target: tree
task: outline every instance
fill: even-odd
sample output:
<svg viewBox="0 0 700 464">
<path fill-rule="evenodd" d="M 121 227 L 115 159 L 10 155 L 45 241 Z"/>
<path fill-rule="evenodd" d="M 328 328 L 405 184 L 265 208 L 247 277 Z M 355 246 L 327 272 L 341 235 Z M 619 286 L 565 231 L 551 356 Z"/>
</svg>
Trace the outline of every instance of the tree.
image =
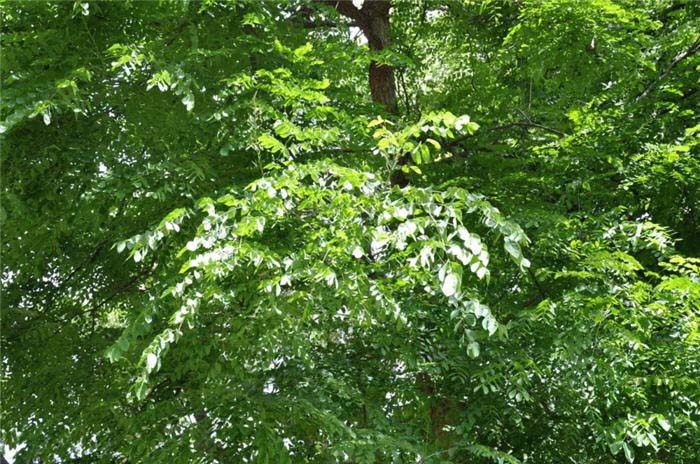
<svg viewBox="0 0 700 464">
<path fill-rule="evenodd" d="M 697 115 L 700 5 L 694 2 L 624 1 L 352 2 L 290 0 L 283 2 L 15 2 L 3 4 L 0 125 L 2 149 L 2 409 L 0 442 L 20 449 L 18 460 L 106 462 L 594 462 L 693 463 L 698 461 L 700 338 L 700 122 Z"/>
</svg>

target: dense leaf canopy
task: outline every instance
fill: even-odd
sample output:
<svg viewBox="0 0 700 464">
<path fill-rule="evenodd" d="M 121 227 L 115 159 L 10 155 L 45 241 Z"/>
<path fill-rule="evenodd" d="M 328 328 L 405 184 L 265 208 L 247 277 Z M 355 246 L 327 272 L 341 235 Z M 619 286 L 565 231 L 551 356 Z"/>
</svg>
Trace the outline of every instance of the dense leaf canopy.
<svg viewBox="0 0 700 464">
<path fill-rule="evenodd" d="M 301 1 L 210 0 L 202 2 L 9 1 L 0 3 L 2 34 L 0 125 L 2 259 L 1 396 L 0 443 L 17 450 L 17 462 L 164 463 L 309 462 L 390 463 L 700 463 L 700 1 L 686 0 Z"/>
</svg>

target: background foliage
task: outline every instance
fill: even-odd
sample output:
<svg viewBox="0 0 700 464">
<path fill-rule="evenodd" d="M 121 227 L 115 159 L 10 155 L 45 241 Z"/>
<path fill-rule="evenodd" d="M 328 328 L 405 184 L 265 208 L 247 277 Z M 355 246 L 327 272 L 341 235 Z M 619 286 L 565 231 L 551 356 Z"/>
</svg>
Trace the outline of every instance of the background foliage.
<svg viewBox="0 0 700 464">
<path fill-rule="evenodd" d="M 1 76 L 2 374 L 1 443 L 20 449 L 19 462 L 246 462 L 695 463 L 700 461 L 700 163 L 700 2 L 676 0 L 393 1 L 386 38 L 371 35 L 384 1 L 369 2 L 356 11 L 348 2 L 288 1 L 3 2 Z M 377 66 L 394 74 L 395 106 L 369 96 Z"/>
</svg>

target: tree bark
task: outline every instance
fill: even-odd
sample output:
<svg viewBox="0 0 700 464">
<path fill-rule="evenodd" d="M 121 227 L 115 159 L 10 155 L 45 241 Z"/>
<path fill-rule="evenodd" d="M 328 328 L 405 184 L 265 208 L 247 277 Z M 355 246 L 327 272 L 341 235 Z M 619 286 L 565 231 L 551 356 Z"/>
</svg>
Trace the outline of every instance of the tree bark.
<svg viewBox="0 0 700 464">
<path fill-rule="evenodd" d="M 391 4 L 391 0 L 365 0 L 360 10 L 349 0 L 324 0 L 323 3 L 333 6 L 341 14 L 355 21 L 365 36 L 369 47 L 372 52 L 380 52 L 389 46 L 389 32 L 390 28 L 389 15 Z M 382 64 L 373 59 L 369 66 L 369 83 L 372 101 L 381 104 L 388 113 L 397 114 L 397 106 L 396 87 L 393 66 Z"/>
<path fill-rule="evenodd" d="M 389 46 L 389 14 L 391 5 L 389 0 L 365 1 L 362 11 L 367 10 L 365 22 L 358 22 L 367 39 L 370 49 L 374 52 L 380 52 Z M 383 106 L 388 113 L 397 114 L 396 86 L 393 67 L 385 64 L 380 64 L 373 60 L 369 66 L 369 81 L 372 99 Z"/>
<path fill-rule="evenodd" d="M 322 3 L 333 6 L 339 13 L 353 20 L 361 30 L 366 38 L 370 49 L 374 53 L 381 52 L 390 45 L 390 24 L 389 17 L 391 6 L 391 0 L 365 0 L 360 10 L 349 0 L 316 0 Z M 393 66 L 380 63 L 372 58 L 368 70 L 370 90 L 372 101 L 380 104 L 389 114 L 398 114 L 396 85 Z M 403 188 L 409 184 L 408 177 L 400 168 L 410 161 L 406 155 L 398 160 L 399 168 L 392 173 L 390 179 L 391 184 Z"/>
</svg>

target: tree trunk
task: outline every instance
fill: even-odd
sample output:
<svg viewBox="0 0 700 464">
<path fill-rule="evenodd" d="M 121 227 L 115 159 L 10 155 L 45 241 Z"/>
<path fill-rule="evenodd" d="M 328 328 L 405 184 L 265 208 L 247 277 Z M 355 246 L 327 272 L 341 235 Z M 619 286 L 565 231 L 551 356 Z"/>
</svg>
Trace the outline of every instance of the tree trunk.
<svg viewBox="0 0 700 464">
<path fill-rule="evenodd" d="M 354 20 L 361 29 L 367 40 L 371 52 L 380 52 L 389 46 L 389 14 L 391 6 L 390 0 L 366 0 L 360 10 L 349 0 L 332 1 L 328 0 L 323 2 L 333 6 L 343 15 Z M 397 105 L 396 88 L 393 68 L 388 65 L 378 63 L 373 59 L 369 66 L 369 83 L 372 100 L 383 106 L 386 111 L 392 114 L 397 114 Z"/>
<path fill-rule="evenodd" d="M 373 53 L 381 52 L 389 46 L 390 38 L 390 28 L 389 15 L 391 7 L 391 0 L 365 0 L 360 10 L 349 0 L 317 0 L 323 3 L 331 5 L 341 14 L 355 21 L 362 31 L 366 38 L 370 49 Z M 393 66 L 379 63 L 372 58 L 369 67 L 369 82 L 371 97 L 373 101 L 380 104 L 390 114 L 398 114 L 396 86 Z M 391 184 L 403 188 L 409 184 L 407 175 L 399 168 L 392 173 L 390 179 Z M 406 155 L 397 160 L 400 167 L 410 162 Z"/>
<path fill-rule="evenodd" d="M 373 61 L 369 67 L 369 78 L 372 100 L 382 105 L 386 111 L 392 114 L 396 114 L 397 110 L 396 95 L 394 83 L 394 75 L 393 68 L 387 65 L 379 64 Z"/>
<path fill-rule="evenodd" d="M 367 39 L 370 49 L 374 52 L 380 52 L 389 46 L 389 21 L 390 1 L 366 1 L 362 11 L 367 10 L 366 21 L 359 21 L 360 26 Z M 382 105 L 386 111 L 393 114 L 397 114 L 397 103 L 394 70 L 390 65 L 380 64 L 373 60 L 369 67 L 369 81 L 372 100 Z"/>
</svg>

